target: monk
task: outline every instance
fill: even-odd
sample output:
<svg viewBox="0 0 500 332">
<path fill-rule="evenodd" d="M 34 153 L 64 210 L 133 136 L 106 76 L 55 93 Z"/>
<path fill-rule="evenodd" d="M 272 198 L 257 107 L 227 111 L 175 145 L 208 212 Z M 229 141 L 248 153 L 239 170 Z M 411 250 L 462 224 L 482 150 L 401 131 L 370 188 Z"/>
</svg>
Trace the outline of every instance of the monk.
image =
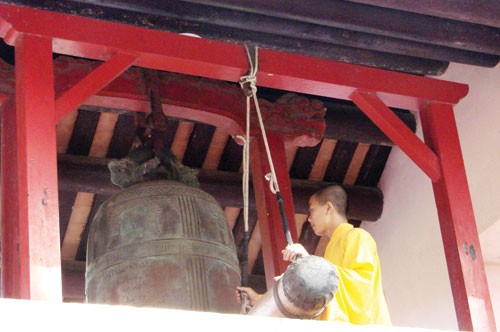
<svg viewBox="0 0 500 332">
<path fill-rule="evenodd" d="M 383 292 L 380 264 L 375 241 L 368 232 L 360 228 L 355 228 L 347 222 L 346 212 L 347 208 L 347 194 L 341 185 L 331 185 L 318 191 L 309 198 L 309 215 L 308 220 L 317 236 L 326 236 L 330 239 L 323 256 L 338 268 L 339 276 L 339 287 L 333 299 L 318 318 L 322 320 L 340 321 L 363 325 L 368 324 L 375 324 L 392 325 Z M 286 247 L 282 252 L 284 260 L 290 261 L 299 256 L 304 257 L 310 255 L 301 244 L 296 243 Z M 246 293 L 249 299 L 250 304 L 254 305 L 259 299 L 259 295 L 253 289 L 246 287 L 237 287 L 237 298 L 240 302 L 240 292 Z"/>
</svg>

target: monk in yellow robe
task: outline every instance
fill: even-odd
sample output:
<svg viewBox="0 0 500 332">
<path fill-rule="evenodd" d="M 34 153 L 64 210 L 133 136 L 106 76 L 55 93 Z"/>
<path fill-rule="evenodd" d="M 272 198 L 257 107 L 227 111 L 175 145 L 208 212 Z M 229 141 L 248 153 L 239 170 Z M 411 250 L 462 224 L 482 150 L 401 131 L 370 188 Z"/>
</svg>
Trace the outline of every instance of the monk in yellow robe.
<svg viewBox="0 0 500 332">
<path fill-rule="evenodd" d="M 349 322 L 355 324 L 378 324 L 391 325 L 391 322 L 382 288 L 380 264 L 375 241 L 367 231 L 359 228 L 355 228 L 347 222 L 346 214 L 347 204 L 347 195 L 344 189 L 339 185 L 331 185 L 320 190 L 310 197 L 309 204 L 309 215 L 308 219 L 315 233 L 320 236 L 326 236 L 330 238 L 324 257 L 338 268 L 339 276 L 339 287 L 333 299 L 318 319 Z M 292 244 L 283 250 L 283 260 L 292 260 L 297 256 L 308 256 L 309 254 L 301 244 Z M 239 291 L 247 292 L 251 303 L 257 301 L 258 295 L 251 289 L 239 287 Z"/>
</svg>

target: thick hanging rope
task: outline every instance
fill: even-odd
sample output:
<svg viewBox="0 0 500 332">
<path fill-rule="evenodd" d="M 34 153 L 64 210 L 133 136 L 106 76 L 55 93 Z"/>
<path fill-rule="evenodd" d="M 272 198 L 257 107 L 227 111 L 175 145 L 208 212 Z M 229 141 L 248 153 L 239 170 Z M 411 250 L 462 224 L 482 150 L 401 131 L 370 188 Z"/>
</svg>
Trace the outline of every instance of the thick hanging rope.
<svg viewBox="0 0 500 332">
<path fill-rule="evenodd" d="M 248 223 L 248 205 L 249 161 L 250 129 L 250 122 L 251 100 L 253 98 L 262 134 L 264 144 L 270 169 L 270 173 L 266 174 L 265 179 L 269 181 L 270 191 L 276 195 L 286 239 L 288 245 L 293 244 L 284 208 L 282 196 L 280 192 L 275 170 L 260 109 L 257 97 L 256 76 L 258 69 L 258 47 L 256 46 L 250 49 L 246 44 L 245 47 L 250 66 L 248 74 L 241 77 L 239 83 L 246 97 L 246 128 L 245 139 L 241 136 L 235 136 L 244 142 L 243 149 L 243 184 L 242 182 L 244 205 L 244 222 L 245 226 L 244 241 L 244 256 L 242 260 L 242 286 L 248 286 L 248 275 L 247 271 L 248 259 L 248 242 L 249 238 Z M 242 296 L 242 306 L 241 313 L 248 313 L 250 306 L 245 292 Z"/>
<path fill-rule="evenodd" d="M 248 99 L 247 102 L 246 127 L 245 137 L 238 135 L 237 138 L 243 141 L 243 175 L 242 180 L 243 202 L 244 237 L 243 242 L 243 254 L 241 258 L 242 270 L 241 285 L 245 287 L 249 287 L 248 278 L 248 247 L 250 235 L 249 234 L 248 209 L 249 194 L 249 151 L 250 139 L 249 141 L 250 133 L 250 105 Z M 242 303 L 240 313 L 247 314 L 251 308 L 248 297 L 246 293 L 241 293 Z"/>
<path fill-rule="evenodd" d="M 262 134 L 264 144 L 270 169 L 270 173 L 266 174 L 265 178 L 269 181 L 270 191 L 276 195 L 286 239 L 287 245 L 293 244 L 284 208 L 282 195 L 281 195 L 271 154 L 264 124 L 262 117 L 260 108 L 257 97 L 256 76 L 258 69 L 258 47 L 256 46 L 251 49 L 245 45 L 247 55 L 250 65 L 250 70 L 248 75 L 242 76 L 239 83 L 247 97 L 247 113 L 249 113 L 248 109 L 250 108 L 250 99 L 253 98 Z"/>
<path fill-rule="evenodd" d="M 242 87 L 247 98 L 246 103 L 246 124 L 245 137 L 239 136 L 235 136 L 243 141 L 243 175 L 242 180 L 243 202 L 244 235 L 243 244 L 242 271 L 241 285 L 248 288 L 248 247 L 250 235 L 249 234 L 248 209 L 249 194 L 249 160 L 250 152 L 249 154 L 250 142 L 250 110 L 251 112 L 250 96 L 252 95 L 251 86 L 250 86 L 250 90 L 245 90 L 249 85 L 245 85 L 243 82 L 255 81 L 255 74 L 257 69 L 253 67 L 252 61 L 249 75 L 245 76 L 240 79 L 240 84 Z M 241 293 L 242 300 L 241 313 L 245 314 L 248 313 L 251 308 L 248 297 L 246 293 Z"/>
<path fill-rule="evenodd" d="M 250 107 L 250 99 L 253 98 L 259 122 L 259 125 L 262 131 L 263 139 L 268 160 L 270 168 L 270 173 L 266 175 L 266 179 L 270 182 L 270 189 L 273 194 L 279 191 L 279 187 L 273 162 L 262 117 L 257 97 L 256 76 L 258 69 L 258 47 L 254 47 L 250 50 L 245 44 L 245 47 L 250 65 L 250 71 L 248 75 L 242 76 L 239 83 L 247 97 L 247 111 Z"/>
</svg>

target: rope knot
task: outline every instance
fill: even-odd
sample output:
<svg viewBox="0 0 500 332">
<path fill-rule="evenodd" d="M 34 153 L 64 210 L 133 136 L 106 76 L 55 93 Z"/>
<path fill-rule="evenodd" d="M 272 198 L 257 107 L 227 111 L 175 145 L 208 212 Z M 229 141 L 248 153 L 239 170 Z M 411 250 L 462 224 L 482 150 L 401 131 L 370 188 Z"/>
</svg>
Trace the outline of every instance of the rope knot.
<svg viewBox="0 0 500 332">
<path fill-rule="evenodd" d="M 239 82 L 241 89 L 242 87 L 243 92 L 246 97 L 251 97 L 255 94 L 257 90 L 256 83 L 257 80 L 255 75 L 245 75 L 240 78 Z"/>
<path fill-rule="evenodd" d="M 250 47 L 244 44 L 250 66 L 248 71 L 245 75 L 240 78 L 239 83 L 246 97 L 250 97 L 255 96 L 257 90 L 256 85 L 257 80 L 256 75 L 258 71 L 258 47 L 256 46 Z"/>
</svg>

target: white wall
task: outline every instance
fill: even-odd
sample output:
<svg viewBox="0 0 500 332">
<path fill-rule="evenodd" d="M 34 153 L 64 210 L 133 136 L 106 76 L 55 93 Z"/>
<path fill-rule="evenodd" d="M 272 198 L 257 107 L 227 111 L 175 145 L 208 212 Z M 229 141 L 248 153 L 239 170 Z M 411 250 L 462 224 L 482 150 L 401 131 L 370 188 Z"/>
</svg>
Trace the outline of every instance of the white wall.
<svg viewBox="0 0 500 332">
<path fill-rule="evenodd" d="M 488 264 L 485 266 L 488 279 L 488 284 L 490 292 L 492 298 L 492 302 L 497 328 L 498 329 L 500 325 L 500 264 Z"/>
<path fill-rule="evenodd" d="M 457 330 L 458 329 L 434 199 L 430 181 L 399 148 L 394 148 L 390 156 L 379 185 L 384 194 L 384 209 L 381 219 L 375 223 L 363 223 L 363 227 L 372 233 L 377 240 L 382 263 L 384 287 L 394 326 L 402 326 Z M 496 223 L 500 223 L 500 105 L 500 65 L 494 68 L 480 68 L 452 63 L 445 74 L 438 79 L 465 83 L 469 85 L 469 94 L 454 108 L 474 210 L 479 233 Z M 499 307 L 500 297 L 500 267 L 493 262 L 486 270 L 498 327 L 500 324 Z M 417 134 L 422 137 L 420 123 L 418 122 Z"/>
</svg>

